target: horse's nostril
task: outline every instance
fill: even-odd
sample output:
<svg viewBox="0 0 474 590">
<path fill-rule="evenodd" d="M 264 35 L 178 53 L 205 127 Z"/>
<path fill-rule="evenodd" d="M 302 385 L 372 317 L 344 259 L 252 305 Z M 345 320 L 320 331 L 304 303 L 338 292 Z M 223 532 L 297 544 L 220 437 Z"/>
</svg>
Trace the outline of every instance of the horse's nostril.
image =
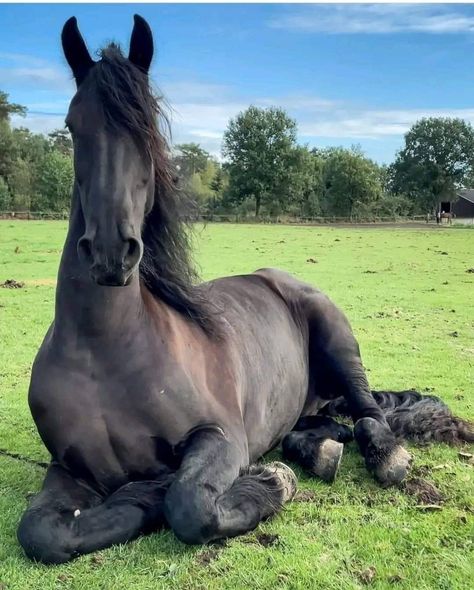
<svg viewBox="0 0 474 590">
<path fill-rule="evenodd" d="M 139 241 L 133 238 L 128 239 L 128 249 L 127 253 L 125 257 L 125 261 L 127 262 L 130 267 L 134 266 L 138 261 L 140 257 L 140 245 Z"/>
<path fill-rule="evenodd" d="M 89 239 L 82 237 L 78 242 L 78 252 L 80 257 L 82 257 L 85 262 L 90 266 L 92 265 L 93 261 L 91 242 Z"/>
</svg>

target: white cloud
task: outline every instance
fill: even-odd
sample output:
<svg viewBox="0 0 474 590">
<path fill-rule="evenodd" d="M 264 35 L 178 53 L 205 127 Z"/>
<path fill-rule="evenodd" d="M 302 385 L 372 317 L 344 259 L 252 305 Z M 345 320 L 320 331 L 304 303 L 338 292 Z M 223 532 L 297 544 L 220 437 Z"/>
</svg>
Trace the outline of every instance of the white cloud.
<svg viewBox="0 0 474 590">
<path fill-rule="evenodd" d="M 10 68 L 0 67 L 0 79 L 9 85 L 14 85 L 18 88 L 28 88 L 28 89 L 40 87 L 64 91 L 73 90 L 74 88 L 72 81 L 58 69 L 51 67 L 18 67 Z"/>
<path fill-rule="evenodd" d="M 251 104 L 262 107 L 279 106 L 296 113 L 304 113 L 308 115 L 319 113 L 325 113 L 343 103 L 309 95 L 292 95 L 276 97 L 262 97 L 252 98 L 237 96 L 233 89 L 227 86 L 197 82 L 183 82 L 179 81 L 163 85 L 164 95 L 172 107 L 171 112 L 171 119 L 174 143 L 188 142 L 193 141 L 201 144 L 203 148 L 218 156 L 220 152 L 222 136 L 228 125 L 229 120 L 245 109 Z"/>
<path fill-rule="evenodd" d="M 65 127 L 64 126 L 65 115 L 47 114 L 28 114 L 24 117 L 12 116 L 12 123 L 13 127 L 25 127 L 36 133 L 40 133 L 47 134 L 56 129 Z"/>
<path fill-rule="evenodd" d="M 240 96 L 229 87 L 201 82 L 176 81 L 168 83 L 164 89 L 166 98 L 172 106 L 170 119 L 173 143 L 196 142 L 216 157 L 220 157 L 222 137 L 230 119 L 253 104 L 260 107 L 281 106 L 297 121 L 300 140 L 318 144 L 318 138 L 333 142 L 345 140 L 361 141 L 373 139 L 380 140 L 389 138 L 402 144 L 402 137 L 416 121 L 423 117 L 435 116 L 460 117 L 474 124 L 474 109 L 374 109 L 369 106 L 365 108 L 349 103 L 308 94 L 253 98 Z M 46 133 L 63 126 L 68 100 L 59 98 L 55 100 L 44 100 L 28 104 L 29 113 L 26 118 L 13 117 L 13 126 L 25 126 L 36 132 Z"/>
<path fill-rule="evenodd" d="M 230 118 L 234 117 L 237 113 L 248 107 L 247 103 L 228 102 L 224 100 L 221 102 L 216 102 L 213 104 L 179 102 L 173 104 L 173 111 L 171 120 L 172 126 L 172 131 L 174 143 L 193 142 L 201 144 L 204 149 L 211 152 L 214 156 L 219 156 L 222 137 L 223 133 L 227 126 Z"/>
<path fill-rule="evenodd" d="M 463 13 L 458 6 L 428 4 L 370 4 L 348 5 L 335 4 L 300 7 L 287 12 L 270 20 L 267 25 L 274 28 L 310 33 L 353 34 L 422 33 L 429 33 L 433 34 L 469 32 L 474 32 L 474 17 Z"/>
<path fill-rule="evenodd" d="M 33 65 L 41 67 L 49 64 L 46 60 L 31 55 L 15 53 L 5 52 L 0 52 L 0 60 L 10 62 L 16 63 Z"/>
<path fill-rule="evenodd" d="M 66 113 L 69 107 L 70 99 L 65 99 L 63 100 L 55 100 L 40 102 L 34 102 L 28 103 L 28 111 L 32 114 L 38 114 L 39 111 L 42 114 L 62 115 Z"/>
<path fill-rule="evenodd" d="M 328 99 L 324 99 L 320 97 L 315 97 L 308 95 L 288 95 L 288 96 L 276 98 L 260 98 L 256 101 L 259 106 L 283 106 L 287 109 L 299 109 L 311 112 L 324 112 L 343 104 L 342 101 L 337 101 Z"/>
<path fill-rule="evenodd" d="M 416 121 L 424 117 L 456 117 L 464 119 L 474 124 L 474 109 L 441 109 L 371 110 L 354 110 L 346 109 L 333 111 L 329 117 L 302 121 L 299 126 L 300 137 L 317 137 L 367 139 L 381 139 L 389 136 L 402 137 Z"/>
<path fill-rule="evenodd" d="M 205 83 L 198 81 L 174 81 L 165 83 L 163 90 L 166 96 L 172 103 L 176 100 L 198 102 L 211 102 L 217 98 L 225 96 L 230 94 L 232 90 L 229 86 L 211 83 Z"/>
<path fill-rule="evenodd" d="M 45 60 L 32 56 L 24 54 L 8 53 L 0 52 L 0 80 L 10 86 L 15 85 L 18 89 L 51 90 L 69 92 L 74 92 L 74 84 L 66 69 L 52 65 Z"/>
</svg>

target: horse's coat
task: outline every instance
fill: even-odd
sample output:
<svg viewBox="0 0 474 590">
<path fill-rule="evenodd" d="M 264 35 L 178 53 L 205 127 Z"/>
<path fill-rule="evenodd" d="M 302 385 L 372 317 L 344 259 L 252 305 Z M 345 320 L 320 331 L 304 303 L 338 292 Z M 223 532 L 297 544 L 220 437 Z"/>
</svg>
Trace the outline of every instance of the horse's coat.
<svg viewBox="0 0 474 590">
<path fill-rule="evenodd" d="M 100 62 L 93 62 L 72 18 L 63 27 L 63 48 L 79 87 L 66 117 L 74 140 L 75 179 L 69 227 L 58 276 L 55 317 L 34 362 L 29 395 L 30 407 L 39 432 L 52 457 L 43 488 L 22 517 L 17 535 L 28 557 L 54 564 L 169 525 L 183 542 L 200 543 L 244 533 L 275 512 L 295 493 L 295 476 L 285 464 L 255 465 L 257 460 L 283 440 L 284 455 L 327 481 L 335 477 L 344 444 L 353 437 L 350 429 L 315 413 L 341 395 L 355 424 L 354 435 L 370 469 L 384 486 L 399 482 L 406 474 L 410 455 L 399 445 L 367 383 L 356 342 L 346 318 L 324 294 L 278 270 L 262 270 L 250 275 L 224 278 L 193 287 L 186 236 L 179 218 L 179 204 L 165 142 L 155 121 L 160 107 L 150 92 L 147 74 L 153 51 L 151 32 L 144 20 L 136 16 L 128 60 L 114 45 L 104 50 Z"/>
</svg>

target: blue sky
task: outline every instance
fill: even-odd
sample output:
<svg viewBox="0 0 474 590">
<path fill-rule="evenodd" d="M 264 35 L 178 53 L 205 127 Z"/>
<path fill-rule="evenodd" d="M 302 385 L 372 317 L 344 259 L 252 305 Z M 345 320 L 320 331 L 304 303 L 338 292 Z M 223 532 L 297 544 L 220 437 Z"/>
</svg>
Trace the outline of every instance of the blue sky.
<svg viewBox="0 0 474 590">
<path fill-rule="evenodd" d="M 390 162 L 403 143 L 403 134 L 421 116 L 458 116 L 474 122 L 474 5 L 395 5 L 391 4 L 315 5 L 118 4 L 4 5 L 0 6 L 0 89 L 9 93 L 12 101 L 26 105 L 30 111 L 26 119 L 15 119 L 12 123 L 43 132 L 62 126 L 74 86 L 60 47 L 60 29 L 68 16 L 75 15 L 90 50 L 94 52 L 107 41 L 116 40 L 127 50 L 134 11 L 148 19 L 154 33 L 157 52 L 152 69 L 153 79 L 172 105 L 173 142 L 195 141 L 217 156 L 220 152 L 221 138 L 229 119 L 251 104 L 283 107 L 298 121 L 299 142 L 315 146 L 360 144 L 367 155 L 380 162 Z"/>
</svg>

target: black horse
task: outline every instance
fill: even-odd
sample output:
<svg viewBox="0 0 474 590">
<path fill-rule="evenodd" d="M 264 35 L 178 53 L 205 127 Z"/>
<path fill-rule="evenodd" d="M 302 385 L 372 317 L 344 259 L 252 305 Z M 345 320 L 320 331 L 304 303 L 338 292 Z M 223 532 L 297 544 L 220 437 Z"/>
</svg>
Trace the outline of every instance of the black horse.
<svg viewBox="0 0 474 590">
<path fill-rule="evenodd" d="M 297 481 L 291 469 L 282 463 L 258 464 L 254 463 L 282 441 L 284 456 L 330 482 L 335 476 L 345 442 L 352 438 L 352 431 L 330 417 L 336 412 L 348 413 L 355 422 L 354 435 L 369 469 L 383 485 L 398 484 L 406 475 L 410 458 L 395 436 L 403 433 L 452 440 L 473 437 L 468 425 L 452 416 L 448 409 L 434 398 L 422 399 L 414 393 L 372 395 L 364 372 L 357 344 L 345 316 L 323 293 L 277 270 L 264 270 L 196 285 L 167 145 L 159 126 L 163 114 L 149 87 L 148 72 L 153 52 L 152 33 L 144 20 L 136 15 L 128 59 L 112 44 L 103 50 L 100 61 L 92 61 L 73 17 L 66 22 L 62 35 L 63 49 L 78 86 L 66 119 L 74 141 L 75 178 L 69 227 L 59 272 L 54 320 L 37 355 L 32 372 L 29 401 L 37 428 L 52 457 L 41 492 L 32 500 L 19 525 L 18 538 L 28 557 L 53 564 L 169 526 L 183 542 L 197 544 L 245 533 L 276 512 L 294 495 Z"/>
</svg>

